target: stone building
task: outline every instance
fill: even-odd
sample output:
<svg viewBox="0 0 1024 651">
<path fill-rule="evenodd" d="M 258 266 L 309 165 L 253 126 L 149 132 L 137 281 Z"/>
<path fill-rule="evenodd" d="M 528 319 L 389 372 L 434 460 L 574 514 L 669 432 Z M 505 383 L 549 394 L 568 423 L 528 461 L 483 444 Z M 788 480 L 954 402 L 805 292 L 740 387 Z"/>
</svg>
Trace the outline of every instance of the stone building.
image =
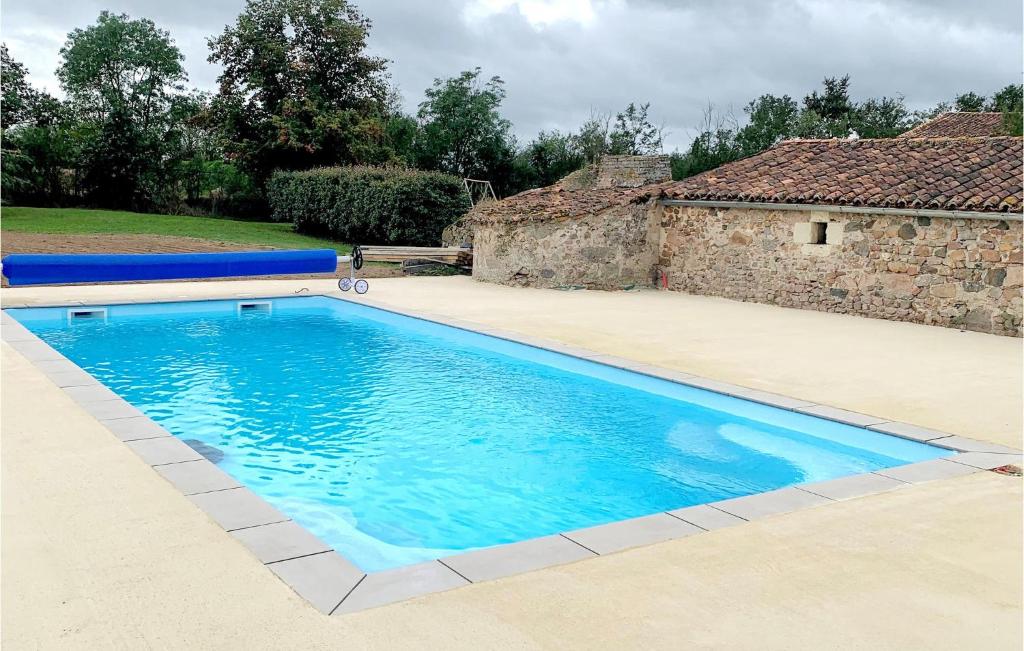
<svg viewBox="0 0 1024 651">
<path fill-rule="evenodd" d="M 651 185 L 671 178 L 669 156 L 606 156 L 598 165 L 579 170 L 554 185 L 527 191 L 504 200 L 478 205 L 465 219 L 473 229 L 474 260 L 473 275 L 476 279 L 499 283 L 549 287 L 581 287 L 601 289 L 618 289 L 652 285 L 652 270 L 657 262 L 657 230 L 643 201 L 634 202 L 633 197 Z"/>
<path fill-rule="evenodd" d="M 765 303 L 1020 336 L 1022 315 L 1022 138 L 1016 137 L 917 136 L 913 132 L 892 140 L 789 140 L 769 150 L 682 181 L 656 183 L 638 187 L 564 182 L 474 209 L 469 218 L 475 232 L 474 277 L 484 281 L 542 287 L 612 289 L 654 287 Z M 979 126 L 959 118 L 932 127 L 930 133 L 970 131 Z"/>
</svg>

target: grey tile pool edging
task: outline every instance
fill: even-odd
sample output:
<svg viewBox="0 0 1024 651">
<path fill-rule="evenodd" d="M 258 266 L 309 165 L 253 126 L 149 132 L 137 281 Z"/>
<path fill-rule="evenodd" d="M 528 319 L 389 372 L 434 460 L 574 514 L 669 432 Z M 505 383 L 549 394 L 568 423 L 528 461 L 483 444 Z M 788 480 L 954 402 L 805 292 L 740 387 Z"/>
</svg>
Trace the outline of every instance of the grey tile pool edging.
<svg viewBox="0 0 1024 651">
<path fill-rule="evenodd" d="M 705 378 L 539 338 L 488 328 L 466 321 L 401 311 L 366 299 L 354 300 L 332 293 L 318 295 L 376 308 L 387 312 L 494 337 L 678 383 L 956 451 L 957 455 L 820 482 L 801 484 L 775 490 L 462 553 L 406 567 L 367 574 L 222 470 L 55 350 L 3 311 L 0 320 L 0 337 L 100 423 L 312 606 L 327 614 L 344 614 L 485 581 L 693 535 L 753 520 L 902 488 L 912 484 L 976 473 L 1009 464 L 1021 464 L 1021 450 Z M 198 299 L 178 298 L 160 301 L 140 299 L 94 305 L 156 303 Z M 247 296 L 242 298 L 287 298 L 293 295 Z M 210 298 L 212 302 L 238 299 Z"/>
</svg>

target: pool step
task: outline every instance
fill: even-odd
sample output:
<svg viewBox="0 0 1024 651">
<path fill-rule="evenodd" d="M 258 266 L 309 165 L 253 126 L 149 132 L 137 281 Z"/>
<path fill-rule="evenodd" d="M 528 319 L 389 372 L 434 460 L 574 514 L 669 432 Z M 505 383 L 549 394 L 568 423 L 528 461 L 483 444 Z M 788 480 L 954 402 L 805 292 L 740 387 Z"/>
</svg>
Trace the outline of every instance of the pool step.
<svg viewBox="0 0 1024 651">
<path fill-rule="evenodd" d="M 195 439 L 186 439 L 182 441 L 213 464 L 218 464 L 225 458 L 225 453 L 220 449 Z"/>
</svg>

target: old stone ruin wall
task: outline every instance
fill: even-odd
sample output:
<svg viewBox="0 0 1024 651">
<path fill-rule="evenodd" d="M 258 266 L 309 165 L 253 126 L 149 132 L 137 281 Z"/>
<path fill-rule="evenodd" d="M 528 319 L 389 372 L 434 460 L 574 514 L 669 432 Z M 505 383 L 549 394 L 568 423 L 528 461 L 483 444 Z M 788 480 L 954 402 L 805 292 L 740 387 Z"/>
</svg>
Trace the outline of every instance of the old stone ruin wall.
<svg viewBox="0 0 1024 651">
<path fill-rule="evenodd" d="M 633 156 L 627 155 L 605 155 L 599 161 L 596 172 L 595 187 L 599 189 L 618 188 L 634 188 L 671 179 L 671 170 L 670 157 L 666 155 Z"/>
<path fill-rule="evenodd" d="M 586 166 L 561 179 L 558 184 L 567 191 L 583 191 L 591 189 L 636 188 L 650 184 L 671 180 L 671 160 L 669 155 L 605 155 L 595 164 Z M 480 227 L 467 215 L 446 228 L 442 234 L 442 246 L 474 246 L 476 232 Z"/>
<path fill-rule="evenodd" d="M 473 277 L 478 280 L 510 285 L 565 289 L 580 288 L 613 290 L 652 286 L 653 276 L 660 239 L 646 205 L 629 205 L 615 207 L 579 218 L 475 223 Z"/>
<path fill-rule="evenodd" d="M 666 206 L 661 214 L 659 270 L 666 275 L 669 289 L 786 306 L 935 325 L 1020 337 L 1022 318 L 1022 222 L 996 219 L 957 219 L 802 211 Z"/>
</svg>

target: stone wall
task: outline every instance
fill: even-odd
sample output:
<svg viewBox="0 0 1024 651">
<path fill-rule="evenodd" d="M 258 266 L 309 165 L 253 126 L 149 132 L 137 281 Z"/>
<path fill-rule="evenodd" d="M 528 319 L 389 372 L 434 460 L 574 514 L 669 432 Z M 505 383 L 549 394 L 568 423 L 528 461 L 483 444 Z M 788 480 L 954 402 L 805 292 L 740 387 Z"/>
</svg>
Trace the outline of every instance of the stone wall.
<svg viewBox="0 0 1024 651">
<path fill-rule="evenodd" d="M 609 208 L 603 211 L 572 219 L 552 219 L 474 224 L 474 256 L 473 275 L 475 279 L 504 284 L 554 288 L 626 289 L 637 286 L 651 286 L 660 239 L 651 216 L 659 211 L 650 211 L 648 206 L 634 204 Z"/>
<path fill-rule="evenodd" d="M 474 227 L 464 216 L 447 227 L 442 231 L 441 242 L 443 247 L 464 247 L 473 245 Z"/>
<path fill-rule="evenodd" d="M 671 180 L 671 170 L 670 157 L 666 155 L 632 156 L 628 155 L 605 155 L 599 161 L 596 172 L 595 187 L 600 189 L 615 188 L 634 188 L 653 183 Z"/>
<path fill-rule="evenodd" d="M 753 209 L 725 209 L 667 206 L 661 211 L 659 270 L 666 275 L 669 289 L 765 303 L 1020 336 L 1022 315 L 1022 224 L 1018 221 L 936 218 Z"/>
</svg>

